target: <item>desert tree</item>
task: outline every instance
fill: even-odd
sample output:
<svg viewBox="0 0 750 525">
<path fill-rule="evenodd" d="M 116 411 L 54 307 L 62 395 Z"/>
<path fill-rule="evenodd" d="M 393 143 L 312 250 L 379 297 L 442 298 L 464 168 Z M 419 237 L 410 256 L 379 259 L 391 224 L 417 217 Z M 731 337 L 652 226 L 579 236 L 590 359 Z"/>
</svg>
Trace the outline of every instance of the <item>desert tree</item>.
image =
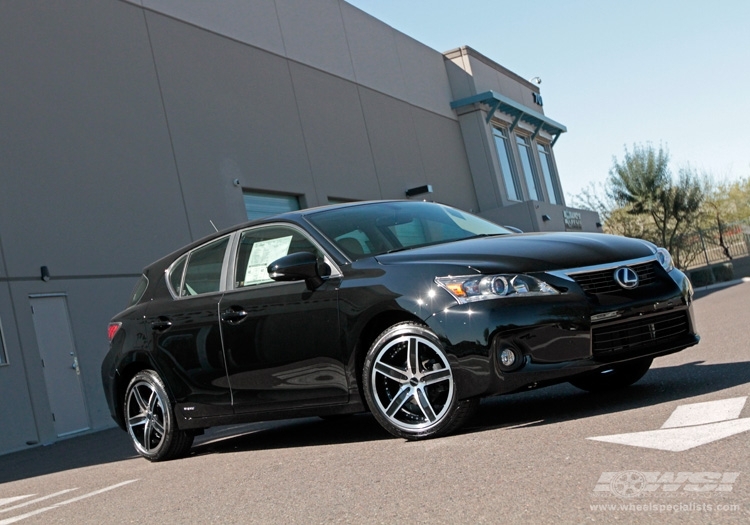
<svg viewBox="0 0 750 525">
<path fill-rule="evenodd" d="M 706 182 L 690 168 L 683 168 L 678 171 L 677 177 L 673 177 L 669 164 L 669 152 L 661 146 L 657 150 L 651 145 L 633 145 L 632 151 L 625 148 L 624 158 L 620 161 L 615 157 L 606 184 L 607 195 L 625 214 L 647 219 L 648 226 L 644 228 L 642 237 L 668 249 L 673 255 L 677 264 L 681 264 L 681 252 L 689 251 L 689 246 L 684 246 L 685 233 L 697 224 L 706 194 Z"/>
</svg>

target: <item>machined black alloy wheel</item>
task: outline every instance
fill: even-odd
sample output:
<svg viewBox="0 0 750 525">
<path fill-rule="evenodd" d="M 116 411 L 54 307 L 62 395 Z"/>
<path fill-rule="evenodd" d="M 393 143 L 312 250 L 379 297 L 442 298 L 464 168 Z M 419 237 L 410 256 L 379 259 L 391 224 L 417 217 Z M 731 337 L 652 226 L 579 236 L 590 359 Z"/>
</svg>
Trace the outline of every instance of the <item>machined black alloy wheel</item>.
<svg viewBox="0 0 750 525">
<path fill-rule="evenodd" d="M 136 374 L 131 381 L 126 392 L 124 404 L 124 412 L 127 429 L 136 450 L 142 456 L 152 461 L 159 461 L 176 458 L 185 455 L 192 445 L 193 436 L 176 428 L 172 407 L 162 381 L 156 372 L 152 370 L 145 370 Z"/>
<path fill-rule="evenodd" d="M 470 416 L 477 404 L 477 400 L 471 399 L 459 401 L 454 377 L 449 360 L 436 336 L 424 326 L 411 322 L 403 322 L 395 325 L 384 331 L 373 343 L 365 360 L 363 378 L 365 397 L 372 412 L 381 425 L 393 435 L 409 439 L 421 439 L 446 434 L 456 429 Z"/>
</svg>

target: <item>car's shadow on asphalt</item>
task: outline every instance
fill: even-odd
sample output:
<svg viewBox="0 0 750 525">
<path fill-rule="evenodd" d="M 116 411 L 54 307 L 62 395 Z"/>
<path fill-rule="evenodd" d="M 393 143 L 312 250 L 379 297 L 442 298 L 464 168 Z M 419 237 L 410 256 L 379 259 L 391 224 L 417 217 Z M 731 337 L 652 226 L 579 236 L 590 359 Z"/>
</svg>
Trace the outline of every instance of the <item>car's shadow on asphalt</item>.
<svg viewBox="0 0 750 525">
<path fill-rule="evenodd" d="M 459 433 L 463 434 L 481 432 L 505 427 L 546 425 L 656 405 L 663 403 L 707 394 L 747 383 L 750 376 L 750 362 L 706 365 L 699 361 L 682 365 L 652 369 L 635 385 L 616 391 L 592 394 L 578 389 L 566 383 L 533 391 L 484 399 L 476 415 Z M 265 423 L 265 428 L 253 428 L 251 424 L 245 432 L 217 437 L 196 445 L 192 450 L 195 455 L 230 453 L 257 450 L 306 447 L 389 439 L 396 439 L 381 428 L 370 414 L 361 414 L 333 421 L 314 418 Z"/>
<path fill-rule="evenodd" d="M 464 432 L 474 432 L 512 426 L 539 426 L 647 407 L 706 394 L 746 384 L 750 375 L 750 362 L 705 365 L 701 360 L 676 366 L 652 369 L 637 383 L 629 387 L 608 392 L 588 393 L 566 383 L 539 390 L 484 399 L 473 421 L 465 427 Z"/>
<path fill-rule="evenodd" d="M 138 457 L 129 441 L 126 433 L 118 428 L 112 428 L 103 431 L 65 439 L 47 446 L 38 446 L 31 449 L 0 456 L 0 486 L 4 483 L 92 466 L 119 462 Z M 4 493 L 0 489 L 0 497 Z"/>
<path fill-rule="evenodd" d="M 363 413 L 335 419 L 321 419 L 316 417 L 243 425 L 227 429 L 223 433 L 220 429 L 213 430 L 198 438 L 191 452 L 192 455 L 200 455 L 274 449 L 307 447 L 373 441 L 387 439 L 396 439 L 381 428 L 372 415 Z"/>
<path fill-rule="evenodd" d="M 636 385 L 617 391 L 594 394 L 583 392 L 568 384 L 563 384 L 528 392 L 484 399 L 476 416 L 458 433 L 465 434 L 484 432 L 510 427 L 547 425 L 652 406 L 720 391 L 748 383 L 750 375 L 750 362 L 704 365 L 701 361 L 681 365 L 652 369 Z M 369 442 L 394 438 L 378 425 L 370 414 L 359 414 L 350 417 L 334 420 L 311 418 L 256 423 L 210 429 L 196 440 L 190 456 L 201 456 L 267 450 Z M 126 434 L 119 429 L 111 429 L 57 442 L 53 445 L 0 456 L 0 484 L 86 467 L 130 460 L 137 457 Z"/>
</svg>

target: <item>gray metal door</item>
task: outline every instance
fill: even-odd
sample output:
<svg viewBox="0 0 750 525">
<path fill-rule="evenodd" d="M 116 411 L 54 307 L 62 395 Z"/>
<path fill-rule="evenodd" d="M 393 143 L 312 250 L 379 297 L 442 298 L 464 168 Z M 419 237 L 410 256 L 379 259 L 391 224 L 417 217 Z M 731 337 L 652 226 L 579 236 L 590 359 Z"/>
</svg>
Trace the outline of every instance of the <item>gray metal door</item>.
<svg viewBox="0 0 750 525">
<path fill-rule="evenodd" d="M 51 295 L 49 296 L 30 296 L 34 326 L 56 432 L 59 437 L 89 429 L 89 424 L 80 375 L 80 370 L 74 344 L 65 295 Z"/>
</svg>

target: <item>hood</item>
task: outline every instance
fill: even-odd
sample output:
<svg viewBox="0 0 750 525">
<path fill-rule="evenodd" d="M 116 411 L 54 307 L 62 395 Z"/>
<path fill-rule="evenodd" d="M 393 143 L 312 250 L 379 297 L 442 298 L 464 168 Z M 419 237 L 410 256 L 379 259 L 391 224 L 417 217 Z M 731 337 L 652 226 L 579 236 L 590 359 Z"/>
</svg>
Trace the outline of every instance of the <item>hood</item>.
<svg viewBox="0 0 750 525">
<path fill-rule="evenodd" d="M 380 255 L 375 258 L 383 265 L 419 263 L 448 264 L 473 267 L 483 273 L 498 272 L 520 272 L 527 273 L 566 269 L 619 262 L 651 256 L 655 253 L 651 244 L 646 241 L 604 234 L 559 232 L 555 233 L 537 233 L 476 238 Z"/>
</svg>

